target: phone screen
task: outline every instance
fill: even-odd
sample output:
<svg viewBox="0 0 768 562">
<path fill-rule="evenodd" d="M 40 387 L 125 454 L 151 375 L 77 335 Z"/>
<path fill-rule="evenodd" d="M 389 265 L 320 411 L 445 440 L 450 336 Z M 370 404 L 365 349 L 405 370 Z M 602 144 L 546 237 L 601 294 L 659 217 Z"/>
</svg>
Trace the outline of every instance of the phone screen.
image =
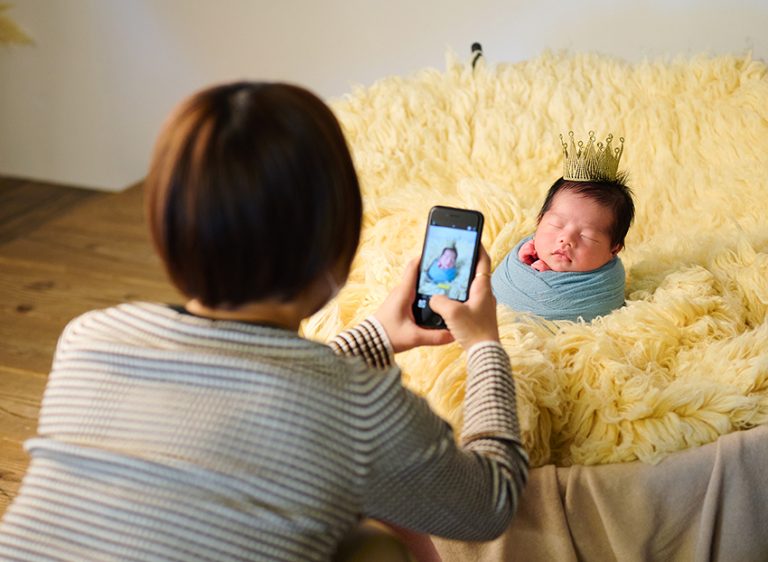
<svg viewBox="0 0 768 562">
<path fill-rule="evenodd" d="M 413 311 L 417 324 L 428 327 L 442 328 L 446 326 L 441 317 L 429 309 L 429 298 L 434 295 L 441 294 L 462 302 L 467 300 L 469 288 L 474 276 L 483 224 L 483 215 L 476 211 L 443 207 L 433 207 L 429 216 L 420 266 Z"/>
</svg>

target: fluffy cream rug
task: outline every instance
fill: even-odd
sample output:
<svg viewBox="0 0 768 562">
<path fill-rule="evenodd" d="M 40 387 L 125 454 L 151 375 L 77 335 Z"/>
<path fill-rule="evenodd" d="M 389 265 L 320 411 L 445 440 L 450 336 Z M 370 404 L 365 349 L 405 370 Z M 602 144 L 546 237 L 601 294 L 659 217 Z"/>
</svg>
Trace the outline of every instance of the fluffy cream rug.
<svg viewBox="0 0 768 562">
<path fill-rule="evenodd" d="M 518 391 L 518 409 L 525 442 L 534 466 L 612 463 L 639 459 L 653 464 L 671 452 L 711 442 L 720 435 L 768 422 L 768 72 L 765 64 L 747 56 L 666 60 L 632 64 L 598 55 L 546 54 L 523 63 L 491 65 L 481 60 L 476 69 L 449 56 L 447 71 L 427 70 L 408 78 L 392 77 L 355 91 L 333 104 L 351 144 L 365 196 L 364 232 L 349 282 L 338 298 L 304 324 L 306 335 L 324 340 L 372 312 L 398 280 L 407 261 L 419 254 L 427 212 L 435 203 L 480 209 L 487 219 L 483 239 L 495 267 L 515 242 L 535 229 L 535 218 L 547 189 L 562 172 L 559 135 L 572 129 L 583 138 L 591 128 L 604 138 L 609 133 L 627 138 L 621 168 L 627 171 L 636 196 L 637 216 L 621 256 L 627 271 L 626 307 L 592 323 L 561 323 L 552 330 L 542 323 L 521 320 L 502 306 L 498 307 L 502 341 L 511 358 Z M 461 349 L 451 346 L 413 350 L 398 357 L 407 385 L 426 397 L 438 412 L 459 428 L 466 369 Z"/>
</svg>

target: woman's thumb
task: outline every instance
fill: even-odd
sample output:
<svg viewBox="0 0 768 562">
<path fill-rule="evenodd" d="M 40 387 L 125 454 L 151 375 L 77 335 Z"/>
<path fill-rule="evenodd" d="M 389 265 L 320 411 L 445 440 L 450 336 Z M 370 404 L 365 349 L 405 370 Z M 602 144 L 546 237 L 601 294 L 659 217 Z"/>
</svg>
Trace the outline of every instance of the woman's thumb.
<svg viewBox="0 0 768 562">
<path fill-rule="evenodd" d="M 430 298 L 429 306 L 433 311 L 437 313 L 445 319 L 446 313 L 450 313 L 452 306 L 457 304 L 449 298 L 444 295 L 435 295 Z"/>
</svg>

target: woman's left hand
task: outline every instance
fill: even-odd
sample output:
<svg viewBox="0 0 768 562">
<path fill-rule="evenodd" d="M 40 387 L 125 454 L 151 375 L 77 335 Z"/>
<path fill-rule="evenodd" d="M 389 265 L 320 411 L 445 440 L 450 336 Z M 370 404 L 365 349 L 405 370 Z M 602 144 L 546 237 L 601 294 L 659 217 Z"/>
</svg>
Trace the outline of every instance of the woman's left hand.
<svg viewBox="0 0 768 562">
<path fill-rule="evenodd" d="M 426 329 L 418 326 L 415 322 L 411 308 L 416 294 L 416 288 L 419 259 L 413 259 L 407 266 L 401 282 L 389 295 L 374 316 L 381 324 L 387 333 L 395 353 L 406 351 L 415 347 L 426 345 L 442 345 L 452 342 L 453 338 L 449 331 L 444 329 Z"/>
</svg>

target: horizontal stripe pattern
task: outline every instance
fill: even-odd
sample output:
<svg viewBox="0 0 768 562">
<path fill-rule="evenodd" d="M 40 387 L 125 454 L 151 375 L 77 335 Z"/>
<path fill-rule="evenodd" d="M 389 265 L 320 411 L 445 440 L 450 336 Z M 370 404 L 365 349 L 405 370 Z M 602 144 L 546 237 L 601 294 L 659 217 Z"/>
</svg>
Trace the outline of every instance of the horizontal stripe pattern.
<svg viewBox="0 0 768 562">
<path fill-rule="evenodd" d="M 509 363 L 501 347 L 486 346 L 470 354 L 463 450 L 455 445 L 449 426 L 431 412 L 425 401 L 403 388 L 385 332 L 373 318 L 338 336 L 327 346 L 301 338 L 287 330 L 235 322 L 207 320 L 150 303 L 133 303 L 86 314 L 70 323 L 60 338 L 42 405 L 37 436 L 25 443 L 32 460 L 18 496 L 0 523 L 0 559 L 32 561 L 180 560 L 329 560 L 339 539 L 365 514 L 455 538 L 480 538 L 508 523 L 527 473 L 527 457 L 520 446 Z"/>
</svg>

